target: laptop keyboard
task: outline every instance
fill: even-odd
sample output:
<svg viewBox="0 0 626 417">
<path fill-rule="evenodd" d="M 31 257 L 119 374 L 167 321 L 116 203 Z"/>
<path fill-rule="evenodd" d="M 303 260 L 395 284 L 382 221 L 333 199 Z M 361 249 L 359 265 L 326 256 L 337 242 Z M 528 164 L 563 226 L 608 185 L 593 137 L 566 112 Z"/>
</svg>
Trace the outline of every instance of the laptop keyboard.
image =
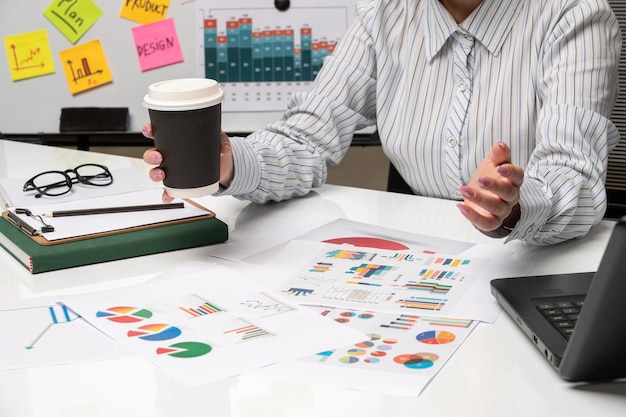
<svg viewBox="0 0 626 417">
<path fill-rule="evenodd" d="M 541 301 L 536 304 L 537 308 L 548 321 L 568 340 L 572 334 L 579 315 L 584 303 L 584 294 L 578 296 L 574 296 L 546 301 L 546 300 Z"/>
</svg>

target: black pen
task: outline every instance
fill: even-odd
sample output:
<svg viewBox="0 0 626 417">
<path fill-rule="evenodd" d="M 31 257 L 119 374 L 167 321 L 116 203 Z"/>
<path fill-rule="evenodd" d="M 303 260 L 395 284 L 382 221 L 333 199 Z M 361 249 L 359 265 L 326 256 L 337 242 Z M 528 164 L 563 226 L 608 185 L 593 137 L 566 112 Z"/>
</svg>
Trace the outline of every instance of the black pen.
<svg viewBox="0 0 626 417">
<path fill-rule="evenodd" d="M 168 203 L 166 204 L 144 205 L 113 207 L 96 208 L 61 211 L 56 211 L 45 213 L 43 217 L 61 217 L 74 216 L 89 215 L 102 214 L 119 213 L 143 211 L 173 209 L 184 208 L 184 203 Z"/>
</svg>

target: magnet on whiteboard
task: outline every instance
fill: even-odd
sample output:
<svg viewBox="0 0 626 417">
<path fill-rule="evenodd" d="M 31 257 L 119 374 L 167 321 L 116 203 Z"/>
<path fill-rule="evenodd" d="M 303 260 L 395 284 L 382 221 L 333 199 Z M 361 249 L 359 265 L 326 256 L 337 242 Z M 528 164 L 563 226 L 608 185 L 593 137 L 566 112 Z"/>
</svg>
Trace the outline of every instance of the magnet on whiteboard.
<svg viewBox="0 0 626 417">
<path fill-rule="evenodd" d="M 274 3 L 276 8 L 280 11 L 286 11 L 290 6 L 290 1 L 288 0 L 275 0 Z"/>
</svg>

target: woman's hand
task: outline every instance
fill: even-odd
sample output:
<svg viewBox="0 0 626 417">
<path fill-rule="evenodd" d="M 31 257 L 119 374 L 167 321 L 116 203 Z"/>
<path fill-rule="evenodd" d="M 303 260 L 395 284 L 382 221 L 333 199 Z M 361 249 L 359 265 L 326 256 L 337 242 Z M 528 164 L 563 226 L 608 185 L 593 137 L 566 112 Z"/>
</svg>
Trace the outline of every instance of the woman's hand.
<svg viewBox="0 0 626 417">
<path fill-rule="evenodd" d="M 234 164 L 229 137 L 223 132 L 221 132 L 220 167 L 220 184 L 225 187 L 228 187 L 234 175 Z M 166 175 L 165 171 L 159 167 L 163 163 L 163 158 L 160 152 L 153 148 L 144 151 L 143 160 L 148 164 L 157 166 L 149 171 L 149 176 L 153 181 L 158 182 L 163 181 Z M 145 124 L 142 129 L 143 136 L 153 139 L 152 129 L 150 124 Z M 163 198 L 163 202 L 170 202 L 174 199 L 164 191 Z"/>
<path fill-rule="evenodd" d="M 493 231 L 504 225 L 512 229 L 520 218 L 519 202 L 520 198 L 520 189 L 524 176 L 524 169 L 510 163 L 510 149 L 505 143 L 499 142 L 494 145 L 491 152 L 481 163 L 471 179 L 468 185 L 460 187 L 460 191 L 464 198 L 464 202 L 457 205 L 461 213 L 478 229 L 485 232 Z"/>
</svg>

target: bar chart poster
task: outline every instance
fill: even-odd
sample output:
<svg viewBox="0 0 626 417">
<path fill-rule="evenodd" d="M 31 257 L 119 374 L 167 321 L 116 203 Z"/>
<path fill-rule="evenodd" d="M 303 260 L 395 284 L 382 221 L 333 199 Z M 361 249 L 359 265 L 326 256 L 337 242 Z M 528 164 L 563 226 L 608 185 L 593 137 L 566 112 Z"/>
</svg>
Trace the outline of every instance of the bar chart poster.
<svg viewBox="0 0 626 417">
<path fill-rule="evenodd" d="M 307 91 L 323 64 L 324 58 L 330 55 L 354 18 L 356 0 L 291 0 L 289 8 L 284 11 L 277 10 L 272 1 L 248 0 L 233 0 L 226 2 L 211 0 L 197 0 L 198 49 L 197 56 L 198 67 L 197 76 L 217 80 L 226 94 L 222 107 L 224 112 L 267 111 L 281 111 L 286 109 L 287 102 L 294 92 Z"/>
</svg>

